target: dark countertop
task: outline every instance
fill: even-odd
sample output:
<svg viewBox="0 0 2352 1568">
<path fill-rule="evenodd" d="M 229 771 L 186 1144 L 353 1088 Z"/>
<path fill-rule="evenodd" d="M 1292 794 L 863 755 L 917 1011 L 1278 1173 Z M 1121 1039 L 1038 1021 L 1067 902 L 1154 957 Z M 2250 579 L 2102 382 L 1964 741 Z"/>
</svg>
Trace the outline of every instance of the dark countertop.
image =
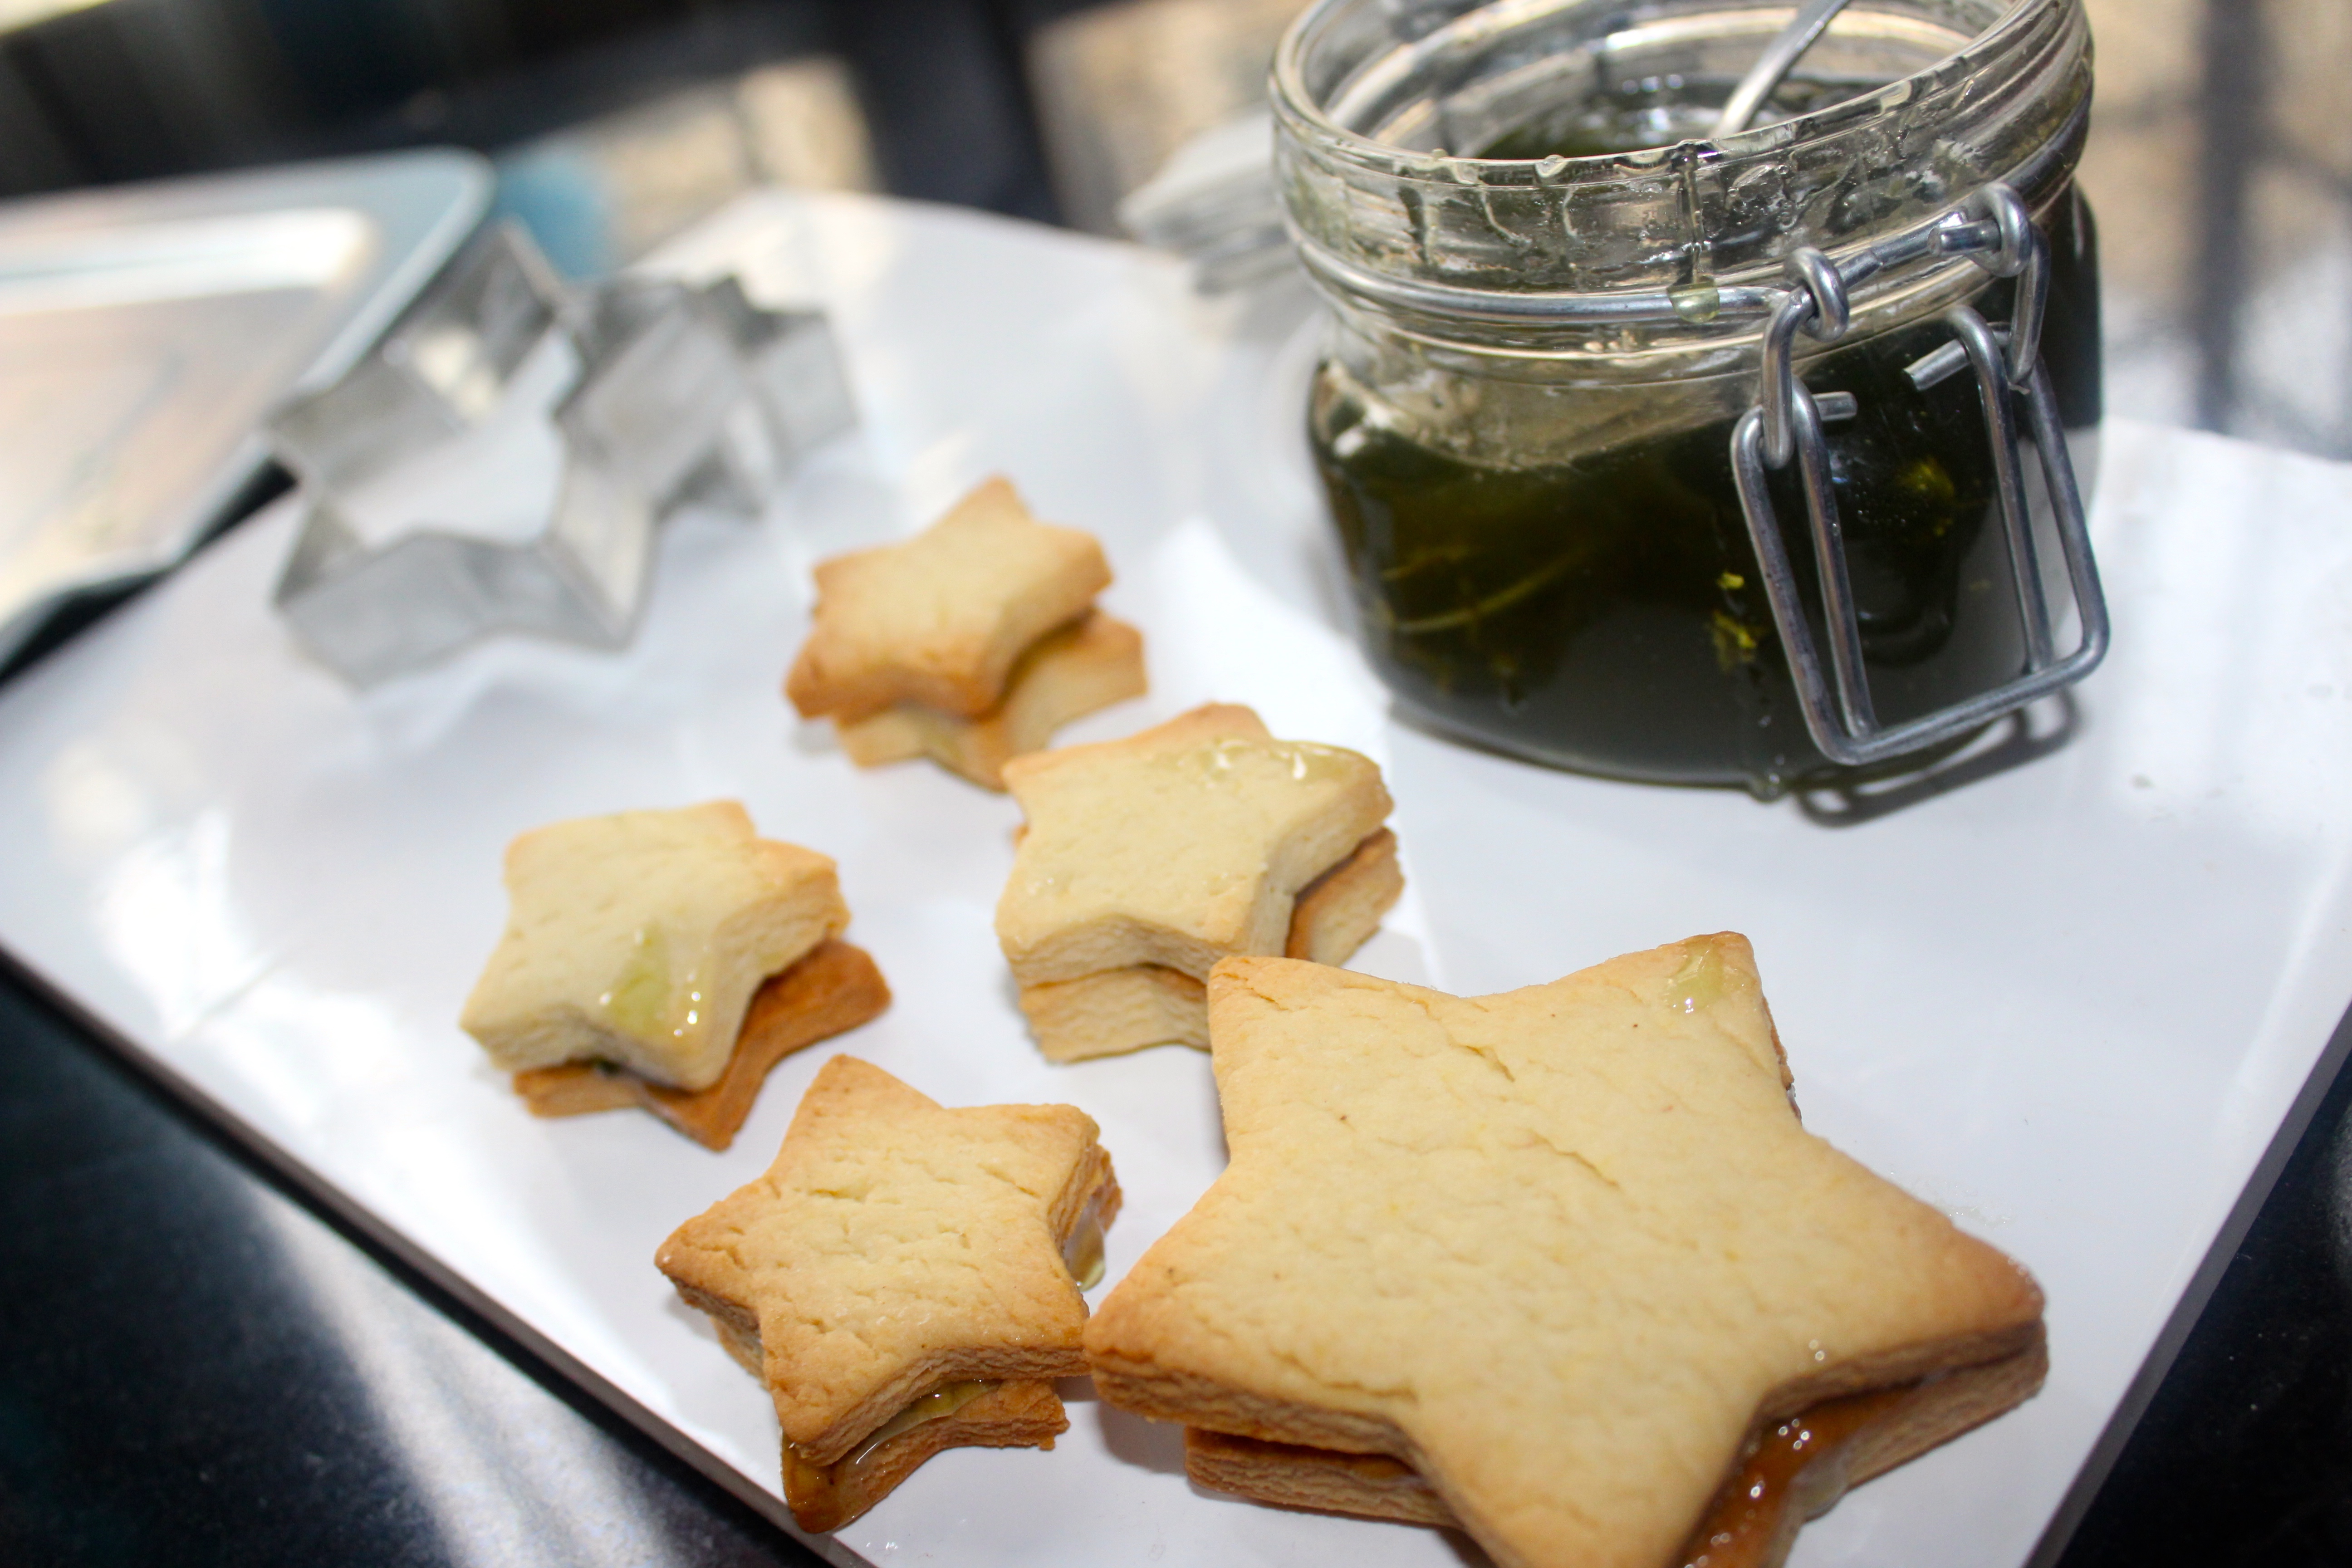
<svg viewBox="0 0 2352 1568">
<path fill-rule="evenodd" d="M 343 1231 L 56 1009 L 15 969 L 0 970 L 0 1563 L 409 1565 L 450 1563 L 708 1565 L 816 1562 L 773 1527 L 577 1392 L 487 1321 Z"/>
<path fill-rule="evenodd" d="M 0 963 L 0 1563 L 717 1564 L 817 1561 L 751 1511 L 586 1397 L 524 1347 L 337 1221 Z M 2296 298 L 2304 331 L 2264 336 L 2263 310 L 2352 253 L 2352 152 L 2333 101 L 2352 34 L 2341 0 L 2188 0 L 2168 8 L 2091 0 L 2101 41 L 2101 105 L 2084 178 L 2105 228 L 2114 407 L 2338 456 L 2352 455 L 2352 374 L 2309 361 L 2352 314 L 2341 290 Z M 2335 1050 L 2301 1102 L 2309 1130 L 2282 1139 L 2263 1168 L 2279 1179 L 2208 1267 L 2210 1302 L 2181 1315 L 2179 1355 L 2147 1383 L 2145 1415 L 2117 1422 L 2115 1463 L 2061 1559 L 2070 1568 L 2180 1561 L 2284 1568 L 2352 1561 L 2352 1074 L 2336 1075 Z M 889 0 L 869 7 L 768 6 L 749 34 L 767 56 L 824 39 L 852 58 L 875 126 L 869 162 L 888 187 L 1041 216 L 1055 211 L 1038 141 L 1005 132 L 1057 55 L 1032 47 L 1028 87 L 1005 68 L 1070 5 Z M 488 145 L 591 114 L 615 81 L 653 68 L 707 74 L 741 49 L 700 12 L 688 36 L 650 35 L 474 91 L 408 102 L 336 143 L 382 145 L 407 124 Z"/>
</svg>

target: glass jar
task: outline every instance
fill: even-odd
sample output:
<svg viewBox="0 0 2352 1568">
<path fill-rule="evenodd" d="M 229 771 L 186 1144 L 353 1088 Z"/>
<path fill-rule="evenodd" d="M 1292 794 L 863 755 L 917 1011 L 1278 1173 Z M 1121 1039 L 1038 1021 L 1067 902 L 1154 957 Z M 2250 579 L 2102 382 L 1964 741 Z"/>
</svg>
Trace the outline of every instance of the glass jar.
<svg viewBox="0 0 2352 1568">
<path fill-rule="evenodd" d="M 2034 439 L 2026 363 L 2039 347 L 2046 418 L 2079 440 L 2100 417 L 2095 232 L 2071 182 L 2090 106 L 2092 56 L 2080 0 L 1856 0 L 1768 102 L 1780 120 L 1718 142 L 1704 139 L 1722 101 L 1794 7 L 1720 0 L 1322 0 L 1286 36 L 1275 66 L 1277 175 L 1301 257 L 1337 316 L 1311 396 L 1308 431 L 1344 549 L 1367 651 L 1402 704 L 1438 727 L 1543 762 L 1639 780 L 1746 785 L 1765 798 L 1871 755 L 1822 731 L 1826 688 L 1901 742 L 1955 732 L 1929 720 L 1991 692 L 2060 685 L 2033 611 L 2049 595 L 2032 541 L 2075 542 L 2051 500 L 2074 486 Z M 1796 423 L 1818 433 L 1827 521 L 1808 531 L 1809 486 L 1767 420 L 1769 509 L 1787 544 L 1780 616 L 1735 471 L 1733 432 L 1767 398 L 1766 361 L 1776 318 L 1794 358 Z M 2021 285 L 1984 264 L 2001 202 L 2031 219 L 2045 258 L 2021 277 L 2042 315 L 2000 360 Z M 1963 307 L 1995 326 L 1992 370 L 1937 379 Z M 2084 632 L 2064 679 L 2095 664 L 2105 637 L 2085 547 L 2072 580 Z M 2045 462 L 2007 476 L 1996 414 Z M 2004 489 L 2041 520 L 2005 527 Z M 1851 603 L 1852 638 L 1822 606 Z M 1979 726 L 1999 702 L 1960 712 Z"/>
</svg>

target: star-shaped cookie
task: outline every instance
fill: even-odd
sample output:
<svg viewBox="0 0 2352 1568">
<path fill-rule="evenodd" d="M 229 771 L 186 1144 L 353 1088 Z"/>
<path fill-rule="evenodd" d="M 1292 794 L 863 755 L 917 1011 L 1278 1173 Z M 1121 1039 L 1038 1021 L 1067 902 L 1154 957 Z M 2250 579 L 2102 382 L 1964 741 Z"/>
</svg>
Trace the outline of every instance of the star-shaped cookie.
<svg viewBox="0 0 2352 1568">
<path fill-rule="evenodd" d="M 1544 986 L 1469 999 L 1281 958 L 1227 959 L 1210 977 L 1212 1051 L 1232 1163 L 1214 1185 L 1123 1279 L 1086 1331 L 1097 1389 L 1111 1404 L 1211 1432 L 1194 1475 L 1263 1497 L 1402 1518 L 1458 1520 L 1504 1568 L 1660 1568 L 1715 1540 L 1710 1507 L 1775 1423 L 1860 1410 L 1844 1462 L 1858 1480 L 2000 1412 L 2040 1384 L 2042 1299 L 2021 1268 L 1802 1129 L 1747 941 L 1728 933 L 1626 956 Z M 1796 1516 L 1765 1528 L 1782 1550 Z M 1412 1479 L 1360 1455 L 1402 1460 Z M 1841 1398 L 1892 1388 L 1877 1405 Z"/>
<path fill-rule="evenodd" d="M 520 836 L 506 851 L 509 922 L 459 1018 L 500 1069 L 517 1073 L 593 1060 L 614 1062 L 656 1084 L 688 1090 L 707 1089 L 724 1075 L 752 998 L 765 980 L 786 970 L 848 926 L 849 917 L 830 858 L 793 845 L 759 837 L 741 804 L 725 799 L 677 809 L 631 811 L 548 825 Z"/>
<path fill-rule="evenodd" d="M 788 675 L 785 692 L 803 716 L 854 721 L 908 701 L 954 715 L 977 716 L 996 708 L 1019 658 L 1048 633 L 1086 615 L 1095 597 L 1112 579 L 1100 544 L 1083 531 L 1042 523 L 1030 514 L 1009 482 L 999 477 L 982 483 L 926 531 L 900 543 L 844 554 L 818 564 L 813 629 Z"/>
<path fill-rule="evenodd" d="M 841 721 L 835 727 L 844 751 L 862 768 L 927 755 L 950 771 L 992 790 L 1003 790 L 1003 767 L 1012 758 L 1046 748 L 1057 729 L 1077 718 L 1146 690 L 1140 632 L 1097 609 L 1045 636 L 1022 654 L 1009 673 L 1003 699 L 993 710 L 980 715 L 957 715 L 913 702 L 902 702 L 862 719 Z"/>
<path fill-rule="evenodd" d="M 1090 1117 L 1067 1105 L 945 1109 L 880 1068 L 837 1056 L 818 1073 L 769 1172 L 675 1231 L 656 1258 L 688 1303 L 709 1314 L 728 1346 L 770 1389 L 783 1433 L 786 1497 L 805 1529 L 834 1530 L 868 1507 L 933 1451 L 957 1444 L 1045 1446 L 1067 1426 L 1049 1381 L 1086 1370 L 1079 1340 L 1087 1311 L 1075 1273 L 1099 1267 L 1099 1231 L 1118 1211 L 1119 1191 Z"/>
<path fill-rule="evenodd" d="M 1344 748 L 1276 740 L 1247 707 L 1212 704 L 1123 740 L 1033 754 L 1007 763 L 1004 778 L 1024 812 L 1025 826 L 995 921 L 1001 943 L 1022 985 L 1070 981 L 1129 964 L 1154 963 L 1203 979 L 1218 957 L 1285 951 L 1297 894 L 1380 830 L 1391 805 L 1376 763 Z"/>
</svg>

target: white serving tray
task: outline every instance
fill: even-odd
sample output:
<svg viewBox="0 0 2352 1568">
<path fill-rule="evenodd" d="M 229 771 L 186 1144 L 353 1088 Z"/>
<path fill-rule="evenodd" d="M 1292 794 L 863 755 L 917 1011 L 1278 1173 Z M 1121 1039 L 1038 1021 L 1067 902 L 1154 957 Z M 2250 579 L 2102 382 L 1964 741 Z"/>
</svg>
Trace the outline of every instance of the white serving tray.
<svg viewBox="0 0 2352 1568">
<path fill-rule="evenodd" d="M 738 205 L 667 254 L 686 272 L 742 268 L 756 295 L 835 311 L 866 421 L 808 466 L 761 525 L 688 516 L 671 528 L 643 635 L 620 657 L 511 641 L 360 697 L 299 658 L 267 607 L 291 515 L 268 514 L 0 697 L 0 941 L 171 1077 L 253 1132 L 365 1225 L 499 1315 L 601 1395 L 780 1518 L 772 1410 L 650 1266 L 666 1232 L 762 1168 L 822 1058 L 847 1047 L 949 1104 L 1064 1100 L 1098 1118 L 1129 1199 L 1109 1242 L 1113 1279 L 1215 1176 L 1223 1157 L 1206 1058 L 1178 1047 L 1054 1068 L 1027 1043 L 989 926 L 1017 810 L 922 764 L 861 773 L 781 703 L 778 680 L 803 629 L 814 559 L 915 529 L 985 473 L 1011 473 L 1045 516 L 1097 531 L 1120 576 L 1107 602 L 1146 628 L 1154 693 L 1085 721 L 1067 739 L 1110 737 L 1211 698 L 1253 702 L 1279 733 L 1360 748 L 1389 770 L 1411 890 L 1360 965 L 1470 994 L 1548 980 L 1622 951 L 1729 927 L 1752 936 L 1810 1126 L 2026 1261 L 2049 1293 L 2051 1383 L 2024 1408 L 1856 1492 L 1802 1536 L 1800 1564 L 2015 1564 L 2029 1555 L 2239 1197 L 2352 994 L 2352 470 L 2200 436 L 2118 426 L 2107 437 L 2095 529 L 2117 625 L 2114 656 L 2075 701 L 2072 741 L 2040 759 L 1859 823 L 1720 792 L 1625 786 L 1526 766 L 1401 727 L 1340 628 L 1319 519 L 1299 452 L 1297 312 L 1195 300 L 1175 267 L 1134 249 L 980 216 L 866 199 L 770 196 Z M 878 1022 L 782 1066 L 733 1152 L 712 1156 L 639 1114 L 533 1121 L 454 1023 L 504 915 L 499 853 L 514 833 L 554 817 L 737 795 L 764 830 L 837 856 L 856 924 L 898 996 Z M 1080 1381 L 1056 1451 L 951 1451 L 823 1549 L 847 1563 L 1458 1565 L 1458 1543 L 1432 1531 L 1265 1510 L 1192 1491 L 1174 1434 L 1101 1407 Z"/>
</svg>

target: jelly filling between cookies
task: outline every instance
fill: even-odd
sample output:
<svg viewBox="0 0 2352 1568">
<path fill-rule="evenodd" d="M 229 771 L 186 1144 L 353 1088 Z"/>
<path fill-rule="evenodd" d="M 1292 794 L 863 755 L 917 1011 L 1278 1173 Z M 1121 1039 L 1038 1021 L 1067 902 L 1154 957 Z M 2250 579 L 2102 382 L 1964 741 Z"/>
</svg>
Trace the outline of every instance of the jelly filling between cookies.
<svg viewBox="0 0 2352 1568">
<path fill-rule="evenodd" d="M 1805 1518 L 1823 1510 L 1842 1495 L 1847 1484 L 1846 1454 L 1852 1441 L 1898 1408 L 1916 1389 L 1907 1386 L 1824 1401 L 1771 1428 L 1717 1500 L 1677 1562 L 1685 1568 L 1741 1568 L 1775 1560 L 1775 1552 Z"/>
<path fill-rule="evenodd" d="M 947 1382 L 915 1399 L 867 1436 L 843 1459 L 825 1468 L 835 1481 L 845 1479 L 887 1442 L 920 1426 L 955 1415 L 976 1399 L 1002 1385 L 1002 1379 L 971 1379 Z M 805 1452 L 797 1445 L 787 1445 L 795 1458 L 808 1463 Z"/>
<path fill-rule="evenodd" d="M 1755 1568 L 1782 1560 L 1799 1525 L 1833 1504 L 1847 1488 L 1853 1442 L 1902 1409 L 1920 1385 L 1908 1385 L 1824 1401 L 1768 1430 L 1716 1499 L 1680 1553 L 1671 1560 L 1676 1568 Z M 1410 1465 L 1391 1456 L 1355 1453 L 1240 1438 L 1250 1448 L 1307 1463 L 1324 1470 L 1346 1469 L 1356 1481 L 1383 1489 L 1419 1475 Z M 1370 1493 L 1359 1491 L 1357 1506 L 1371 1517 L 1415 1519 L 1414 1513 L 1395 1511 Z M 1194 1477 L 1214 1489 L 1225 1484 L 1193 1469 Z M 1242 1495 L 1267 1496 L 1243 1487 Z M 1332 1506 L 1328 1500 L 1308 1506 Z"/>
<path fill-rule="evenodd" d="M 1090 1289 L 1101 1281 L 1106 1272 L 1105 1234 L 1101 1219 L 1104 1193 L 1098 1191 L 1084 1207 L 1068 1238 L 1062 1244 L 1061 1256 L 1073 1279 L 1081 1290 Z"/>
</svg>

